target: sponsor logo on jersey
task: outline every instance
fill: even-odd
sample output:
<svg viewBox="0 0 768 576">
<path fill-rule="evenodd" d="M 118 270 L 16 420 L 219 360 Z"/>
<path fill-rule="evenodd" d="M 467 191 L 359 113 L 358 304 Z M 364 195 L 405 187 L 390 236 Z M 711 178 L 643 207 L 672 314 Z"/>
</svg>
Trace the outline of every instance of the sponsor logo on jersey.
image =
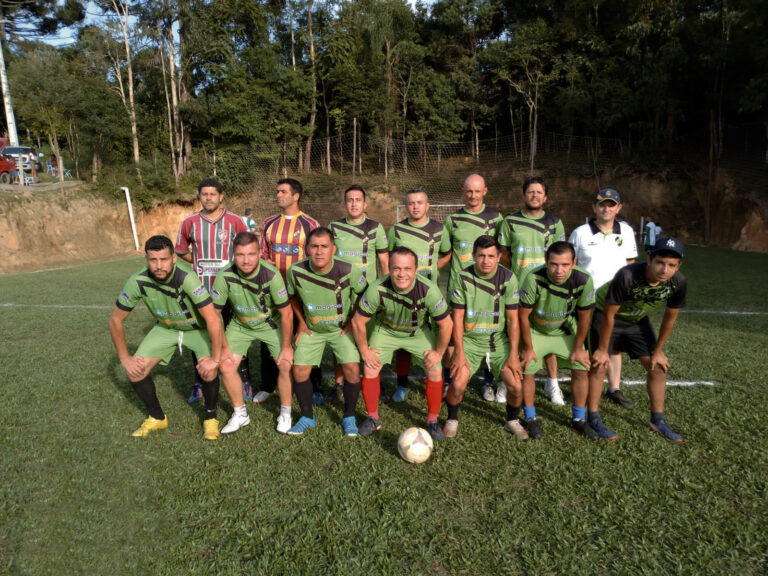
<svg viewBox="0 0 768 576">
<path fill-rule="evenodd" d="M 219 292 L 213 288 L 211 288 L 210 293 L 213 298 L 220 298 L 220 296 L 221 296 Z"/>
<path fill-rule="evenodd" d="M 201 285 L 193 291 L 193 296 L 196 298 L 200 298 L 208 293 L 208 292 L 204 285 Z"/>
<path fill-rule="evenodd" d="M 273 244 L 271 250 L 274 253 L 280 254 L 299 255 L 299 246 L 296 244 Z"/>
<path fill-rule="evenodd" d="M 342 308 L 342 304 L 327 305 L 317 306 L 310 303 L 305 304 L 310 312 L 318 311 L 331 310 L 336 310 Z"/>
<path fill-rule="evenodd" d="M 461 294 L 458 289 L 453 289 L 451 294 L 452 298 L 457 299 L 461 299 Z"/>
<path fill-rule="evenodd" d="M 287 290 L 286 288 L 282 288 L 278 290 L 278 297 L 282 298 L 286 298 L 287 296 Z"/>
<path fill-rule="evenodd" d="M 197 276 L 216 276 L 222 268 L 229 263 L 226 261 L 216 259 L 200 259 L 196 261 L 197 269 Z"/>
<path fill-rule="evenodd" d="M 444 298 L 442 298 L 435 304 L 434 309 L 436 311 L 438 311 L 446 306 L 446 303 Z"/>
<path fill-rule="evenodd" d="M 128 294 L 123 290 L 120 294 L 119 299 L 125 302 L 125 303 L 129 303 L 130 302 L 130 298 Z"/>
</svg>

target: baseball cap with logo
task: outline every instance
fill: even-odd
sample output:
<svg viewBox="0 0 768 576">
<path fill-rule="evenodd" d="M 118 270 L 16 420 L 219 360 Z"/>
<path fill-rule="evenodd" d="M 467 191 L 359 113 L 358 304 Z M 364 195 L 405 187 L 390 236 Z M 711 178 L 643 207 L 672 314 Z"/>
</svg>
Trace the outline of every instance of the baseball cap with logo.
<svg viewBox="0 0 768 576">
<path fill-rule="evenodd" d="M 599 191 L 596 195 L 594 199 L 594 204 L 598 204 L 607 201 L 613 201 L 618 204 L 622 203 L 621 202 L 620 195 L 615 189 L 610 188 L 606 188 Z"/>
<path fill-rule="evenodd" d="M 684 246 L 682 242 L 673 237 L 663 237 L 658 239 L 650 253 L 651 258 L 657 253 L 662 251 L 667 252 L 671 252 L 678 255 L 681 258 L 683 258 L 684 252 Z"/>
</svg>

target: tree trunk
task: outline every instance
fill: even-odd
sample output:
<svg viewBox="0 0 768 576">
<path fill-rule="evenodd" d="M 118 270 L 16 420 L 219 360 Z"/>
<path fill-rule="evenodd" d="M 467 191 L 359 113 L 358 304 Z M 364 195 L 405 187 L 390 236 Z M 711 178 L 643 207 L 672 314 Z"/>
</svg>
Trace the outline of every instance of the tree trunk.
<svg viewBox="0 0 768 576">
<path fill-rule="evenodd" d="M 355 169 L 356 165 L 357 145 L 357 117 L 353 117 L 353 130 L 352 163 L 352 183 L 355 184 Z"/>
<path fill-rule="evenodd" d="M 169 96 L 168 81 L 166 72 L 165 61 L 166 56 L 164 46 L 165 39 L 161 36 L 161 44 L 160 57 L 164 92 L 166 103 L 169 142 L 171 166 L 176 186 L 179 184 L 179 173 L 176 155 L 177 146 L 175 112 L 176 104 L 172 102 Z M 169 47 L 169 61 L 173 67 L 173 60 L 170 56 L 171 49 Z M 171 78 L 171 92 L 173 92 L 173 81 Z M 175 102 L 175 95 L 173 99 Z"/>
<path fill-rule="evenodd" d="M 327 175 L 331 175 L 332 168 L 331 165 L 331 148 L 330 125 L 330 116 L 327 101 L 325 89 L 325 85 L 323 82 L 323 104 L 325 112 L 326 120 L 326 169 Z"/>
<path fill-rule="evenodd" d="M 304 173 L 309 173 L 311 170 L 311 155 L 312 141 L 315 127 L 317 111 L 317 86 L 315 64 L 315 54 L 312 27 L 312 12 L 313 0 L 307 0 L 307 15 L 310 58 L 310 65 L 312 85 L 312 90 L 311 109 L 309 123 L 309 131 L 304 158 Z"/>
</svg>

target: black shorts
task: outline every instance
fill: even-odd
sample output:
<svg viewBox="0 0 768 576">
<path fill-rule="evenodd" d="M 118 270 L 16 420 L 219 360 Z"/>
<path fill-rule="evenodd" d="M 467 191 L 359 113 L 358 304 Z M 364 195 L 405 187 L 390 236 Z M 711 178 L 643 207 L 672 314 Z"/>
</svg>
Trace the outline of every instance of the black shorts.
<svg viewBox="0 0 768 576">
<path fill-rule="evenodd" d="M 645 356 L 651 356 L 657 341 L 656 337 L 647 315 L 637 323 L 628 322 L 614 317 L 614 326 L 609 343 L 608 349 L 610 353 L 619 352 L 625 352 L 633 359 Z M 599 343 L 601 322 L 603 311 L 595 309 L 592 318 L 589 339 L 589 349 L 591 353 L 595 351 Z"/>
</svg>

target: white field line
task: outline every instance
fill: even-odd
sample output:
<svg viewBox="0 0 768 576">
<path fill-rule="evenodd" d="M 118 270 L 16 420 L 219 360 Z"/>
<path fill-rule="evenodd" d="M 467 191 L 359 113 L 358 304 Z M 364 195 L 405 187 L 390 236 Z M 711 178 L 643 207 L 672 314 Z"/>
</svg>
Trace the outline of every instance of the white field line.
<svg viewBox="0 0 768 576">
<path fill-rule="evenodd" d="M 65 304 L 26 304 L 7 302 L 0 302 L 0 307 L 32 308 L 67 309 L 112 309 L 114 306 L 100 305 L 74 304 L 69 305 Z"/>
</svg>

